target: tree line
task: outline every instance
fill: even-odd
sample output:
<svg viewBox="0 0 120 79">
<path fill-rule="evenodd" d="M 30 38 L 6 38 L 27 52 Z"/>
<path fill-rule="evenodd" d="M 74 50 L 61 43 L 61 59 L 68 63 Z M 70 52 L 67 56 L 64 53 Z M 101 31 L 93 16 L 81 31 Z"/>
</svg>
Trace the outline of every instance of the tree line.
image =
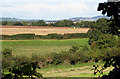
<svg viewBox="0 0 120 79">
<path fill-rule="evenodd" d="M 55 22 L 51 22 L 47 23 L 45 21 L 41 20 L 33 22 L 29 22 L 25 21 L 21 22 L 7 21 L 2 21 L 1 25 L 5 25 L 14 26 L 47 26 L 60 27 L 90 27 L 88 28 L 93 27 L 93 24 L 97 22 L 93 21 L 84 21 L 78 22 L 74 22 L 70 20 L 63 20 Z"/>
</svg>

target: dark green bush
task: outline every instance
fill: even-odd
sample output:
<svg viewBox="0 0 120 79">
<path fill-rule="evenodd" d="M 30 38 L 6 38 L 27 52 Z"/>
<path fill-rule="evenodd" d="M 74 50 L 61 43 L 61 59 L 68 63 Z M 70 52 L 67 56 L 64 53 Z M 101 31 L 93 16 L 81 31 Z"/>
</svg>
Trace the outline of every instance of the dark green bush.
<svg viewBox="0 0 120 79">
<path fill-rule="evenodd" d="M 68 39 L 81 38 L 88 38 L 88 35 L 85 33 L 78 33 L 68 34 L 60 35 L 62 34 L 53 33 L 51 34 L 46 35 L 42 35 L 28 34 L 23 34 L 9 35 L 0 35 L 2 36 L 2 40 L 26 40 L 29 39 L 27 40 L 32 39 Z"/>
<path fill-rule="evenodd" d="M 90 45 L 94 42 L 98 40 L 99 36 L 103 34 L 100 30 L 99 30 L 92 29 L 88 31 L 87 34 L 89 38 L 88 43 Z"/>
<path fill-rule="evenodd" d="M 68 39 L 75 38 L 88 38 L 88 35 L 85 33 L 73 33 L 71 34 L 65 34 L 63 35 L 64 39 Z"/>
<path fill-rule="evenodd" d="M 12 56 L 12 50 L 10 49 L 4 49 L 2 52 L 3 56 L 5 57 Z"/>
<path fill-rule="evenodd" d="M 20 22 L 14 22 L 14 24 L 12 25 L 17 26 L 22 26 L 24 25 Z"/>
<path fill-rule="evenodd" d="M 61 34 L 53 33 L 51 34 L 49 34 L 47 35 L 49 39 L 63 39 L 64 38 Z"/>
<path fill-rule="evenodd" d="M 14 40 L 25 39 L 34 39 L 35 35 L 36 34 L 18 34 L 16 35 L 12 35 L 12 38 L 16 39 Z"/>
<path fill-rule="evenodd" d="M 108 34 L 101 34 L 103 35 L 99 36 L 97 40 L 93 42 L 91 46 L 92 48 L 96 48 L 96 47 L 100 49 L 110 47 L 116 46 L 117 42 L 117 39 L 116 41 L 115 36 Z"/>
<path fill-rule="evenodd" d="M 35 35 L 36 34 L 18 34 L 16 35 L 2 35 L 2 40 L 21 40 L 34 39 Z"/>
</svg>

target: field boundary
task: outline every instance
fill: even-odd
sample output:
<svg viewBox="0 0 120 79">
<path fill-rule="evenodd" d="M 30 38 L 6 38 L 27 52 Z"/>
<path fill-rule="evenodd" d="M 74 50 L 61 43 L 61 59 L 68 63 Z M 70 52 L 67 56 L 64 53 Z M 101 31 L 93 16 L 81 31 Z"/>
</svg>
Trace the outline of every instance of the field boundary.
<svg viewBox="0 0 120 79">
<path fill-rule="evenodd" d="M 49 26 L 0 26 L 0 28 L 39 28 L 37 29 L 41 28 L 39 29 L 52 28 L 74 28 L 72 27 L 61 27 Z M 85 28 L 80 27 L 76 27 L 76 28 L 85 29 L 89 29 L 91 28 L 83 27 Z"/>
</svg>

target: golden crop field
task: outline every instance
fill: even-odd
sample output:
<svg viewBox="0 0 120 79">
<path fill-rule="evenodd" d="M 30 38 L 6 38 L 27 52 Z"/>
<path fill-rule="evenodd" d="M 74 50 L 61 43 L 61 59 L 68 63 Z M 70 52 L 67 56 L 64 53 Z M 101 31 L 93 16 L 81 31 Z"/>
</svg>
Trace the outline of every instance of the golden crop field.
<svg viewBox="0 0 120 79">
<path fill-rule="evenodd" d="M 38 26 L 40 27 L 36 26 L 1 26 L 2 30 L 2 35 L 11 35 L 20 34 L 29 33 L 33 33 L 37 35 L 46 35 L 52 33 L 62 34 L 73 33 L 88 33 L 86 32 L 90 29 L 88 28 L 74 28 L 76 29 L 69 27 L 52 27 Z"/>
</svg>

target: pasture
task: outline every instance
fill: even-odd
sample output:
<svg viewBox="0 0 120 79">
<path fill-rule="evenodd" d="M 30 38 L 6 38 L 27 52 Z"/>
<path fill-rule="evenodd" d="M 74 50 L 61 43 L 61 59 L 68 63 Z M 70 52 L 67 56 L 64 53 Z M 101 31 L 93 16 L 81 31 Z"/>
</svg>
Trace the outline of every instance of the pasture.
<svg viewBox="0 0 120 79">
<path fill-rule="evenodd" d="M 52 33 L 62 34 L 73 33 L 87 33 L 87 31 L 91 28 L 75 28 L 75 29 L 71 27 L 52 27 L 48 26 L 50 27 L 38 26 L 40 27 L 36 26 L 0 26 L 2 29 L 2 35 L 11 35 L 20 34 L 29 33 L 33 33 L 37 35 L 46 35 Z"/>
<path fill-rule="evenodd" d="M 79 63 L 75 65 L 62 65 L 54 66 L 50 66 L 40 69 L 37 70 L 41 73 L 43 73 L 41 74 L 45 77 L 59 77 L 57 78 L 61 77 L 97 77 L 101 75 L 98 73 L 95 75 L 94 76 L 94 71 L 90 69 L 93 69 L 93 65 L 99 65 L 100 66 L 99 69 L 104 65 L 104 62 L 98 62 L 100 63 L 94 62 L 89 62 L 87 63 Z M 106 69 L 105 69 L 103 74 L 105 75 L 109 74 L 107 73 L 113 69 L 113 67 L 110 67 Z M 69 78 L 71 79 L 73 78 Z"/>
<path fill-rule="evenodd" d="M 18 55 L 31 56 L 32 54 L 36 54 L 42 56 L 47 54 L 56 53 L 60 53 L 62 51 L 70 50 L 68 49 L 71 48 L 73 46 L 83 46 L 88 45 L 87 41 L 89 40 L 87 39 L 69 39 L 67 40 L 8 40 L 4 41 L 3 39 L 2 44 L 2 49 L 4 50 L 5 48 L 12 49 L 12 53 L 15 55 Z"/>
</svg>

